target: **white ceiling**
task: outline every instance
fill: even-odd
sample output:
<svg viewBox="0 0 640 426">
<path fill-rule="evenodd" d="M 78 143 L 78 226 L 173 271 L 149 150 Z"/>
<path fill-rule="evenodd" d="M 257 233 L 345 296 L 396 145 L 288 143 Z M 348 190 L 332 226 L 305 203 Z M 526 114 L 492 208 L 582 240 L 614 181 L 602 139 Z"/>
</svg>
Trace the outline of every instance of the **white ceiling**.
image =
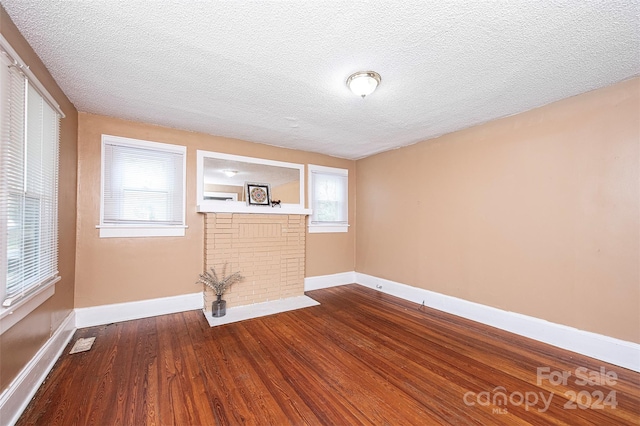
<svg viewBox="0 0 640 426">
<path fill-rule="evenodd" d="M 538 107 L 554 101 L 618 82 L 640 73 L 640 0 L 587 1 L 583 0 L 437 1 L 332 1 L 96 0 L 88 1 L 0 0 L 5 9 L 78 110 L 82 111 L 355 159 Z M 358 70 L 376 70 L 383 78 L 378 90 L 363 100 L 350 92 L 344 83 L 347 77 Z"/>
</svg>

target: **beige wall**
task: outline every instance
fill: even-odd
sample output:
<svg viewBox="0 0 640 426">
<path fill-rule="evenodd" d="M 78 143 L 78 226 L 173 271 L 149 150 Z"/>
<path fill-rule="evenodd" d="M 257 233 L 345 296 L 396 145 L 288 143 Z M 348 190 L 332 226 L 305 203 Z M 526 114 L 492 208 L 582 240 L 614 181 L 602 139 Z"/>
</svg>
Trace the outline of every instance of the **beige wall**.
<svg viewBox="0 0 640 426">
<path fill-rule="evenodd" d="M 282 204 L 290 203 L 292 204 L 296 204 L 300 203 L 300 183 L 296 181 L 294 182 L 290 182 L 282 185 L 276 186 L 271 186 L 272 196 L 271 195 L 272 200 L 280 200 Z"/>
<path fill-rule="evenodd" d="M 59 191 L 59 269 L 62 280 L 56 284 L 55 295 L 24 319 L 0 336 L 0 392 L 5 389 L 20 371 L 42 346 L 73 308 L 74 294 L 76 199 L 76 183 L 77 111 L 57 85 L 42 63 L 18 31 L 8 15 L 0 4 L 0 32 L 29 66 L 32 71 L 60 105 L 66 116 L 61 122 Z"/>
<path fill-rule="evenodd" d="M 204 192 L 219 192 L 233 194 L 237 194 L 237 201 L 244 201 L 244 188 L 241 186 L 226 185 L 210 184 L 204 184 Z"/>
<path fill-rule="evenodd" d="M 640 342 L 640 304 L 639 249 L 640 79 L 636 78 L 533 110 L 400 149 L 357 161 L 357 271 L 510 311 L 634 342 Z"/>
<path fill-rule="evenodd" d="M 76 284 L 76 308 L 172 296 L 197 292 L 202 288 L 194 284 L 203 268 L 204 239 L 203 234 L 204 215 L 196 213 L 196 150 L 200 149 L 305 164 L 310 163 L 349 169 L 351 176 L 355 176 L 355 162 L 316 154 L 151 125 L 126 121 L 92 114 L 80 113 L 78 131 L 78 230 Z M 185 238 L 99 238 L 96 226 L 99 221 L 100 189 L 100 158 L 101 134 L 105 134 L 187 146 L 187 229 Z M 307 235 L 306 276 L 324 275 L 355 270 L 355 230 L 346 234 L 321 235 L 313 234 Z M 351 205 L 355 205 L 355 184 L 350 189 Z M 353 224 L 355 209 L 351 209 L 350 219 Z"/>
</svg>

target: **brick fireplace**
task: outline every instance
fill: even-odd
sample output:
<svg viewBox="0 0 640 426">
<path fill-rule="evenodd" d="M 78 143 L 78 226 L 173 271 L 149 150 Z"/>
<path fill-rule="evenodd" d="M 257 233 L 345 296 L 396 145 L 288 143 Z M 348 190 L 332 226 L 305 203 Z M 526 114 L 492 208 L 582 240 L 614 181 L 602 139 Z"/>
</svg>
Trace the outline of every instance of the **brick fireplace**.
<svg viewBox="0 0 640 426">
<path fill-rule="evenodd" d="M 305 214 L 254 214 L 232 213 L 205 213 L 205 270 L 214 267 L 219 274 L 227 261 L 227 274 L 238 271 L 246 278 L 242 281 L 235 284 L 223 295 L 229 308 L 304 295 L 305 255 Z M 212 290 L 206 289 L 204 300 L 204 310 L 210 313 L 212 301 L 216 299 Z"/>
</svg>

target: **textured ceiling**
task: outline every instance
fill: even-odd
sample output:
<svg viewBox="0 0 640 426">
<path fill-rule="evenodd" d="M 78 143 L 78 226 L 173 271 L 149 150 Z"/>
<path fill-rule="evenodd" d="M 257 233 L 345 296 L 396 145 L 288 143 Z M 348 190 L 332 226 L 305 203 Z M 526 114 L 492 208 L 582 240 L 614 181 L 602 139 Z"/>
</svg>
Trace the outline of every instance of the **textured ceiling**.
<svg viewBox="0 0 640 426">
<path fill-rule="evenodd" d="M 3 6 L 78 110 L 354 159 L 426 139 L 536 107 L 629 78 L 640 73 L 640 1 L 530 0 L 492 1 L 240 1 L 98 0 L 86 1 L 0 0 Z M 363 100 L 350 92 L 344 83 L 347 77 L 358 70 L 376 70 L 383 78 L 378 90 Z"/>
</svg>

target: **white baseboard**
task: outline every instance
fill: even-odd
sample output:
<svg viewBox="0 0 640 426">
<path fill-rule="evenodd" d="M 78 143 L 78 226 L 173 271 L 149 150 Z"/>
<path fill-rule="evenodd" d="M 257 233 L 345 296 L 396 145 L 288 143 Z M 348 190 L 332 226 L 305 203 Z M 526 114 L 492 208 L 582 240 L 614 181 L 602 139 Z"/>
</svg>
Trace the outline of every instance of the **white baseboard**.
<svg viewBox="0 0 640 426">
<path fill-rule="evenodd" d="M 410 301 L 430 307 L 539 341 L 635 371 L 640 373 L 640 345 L 638 344 L 582 330 L 533 317 L 503 310 L 403 284 L 357 272 L 355 283 Z"/>
<path fill-rule="evenodd" d="M 304 279 L 304 291 L 308 291 L 342 285 L 356 283 L 356 274 L 353 270 L 349 272 L 339 273 L 335 274 L 320 276 L 308 277 Z"/>
<path fill-rule="evenodd" d="M 11 425 L 15 424 L 26 407 L 55 364 L 64 349 L 75 332 L 75 312 L 72 311 L 63 321 L 53 334 L 21 371 L 0 396 L 0 423 L 4 425 Z"/>
<path fill-rule="evenodd" d="M 144 318 L 204 308 L 203 307 L 203 292 L 188 294 L 169 297 L 122 303 L 75 309 L 76 315 L 76 327 L 81 328 L 118 322 Z"/>
</svg>

